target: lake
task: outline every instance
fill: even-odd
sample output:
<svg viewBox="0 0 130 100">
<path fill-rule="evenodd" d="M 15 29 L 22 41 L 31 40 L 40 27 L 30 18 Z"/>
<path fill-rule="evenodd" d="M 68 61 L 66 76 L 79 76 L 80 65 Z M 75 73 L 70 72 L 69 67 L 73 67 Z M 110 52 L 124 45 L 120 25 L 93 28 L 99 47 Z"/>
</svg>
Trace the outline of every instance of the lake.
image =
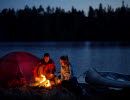
<svg viewBox="0 0 130 100">
<path fill-rule="evenodd" d="M 40 58 L 42 58 L 44 54 L 44 53 L 48 52 L 51 56 L 54 61 L 58 72 L 60 71 L 60 65 L 59 60 L 60 56 L 64 55 L 68 55 L 70 57 L 70 61 L 72 62 L 75 67 L 75 72 L 77 76 L 78 76 L 86 71 L 89 67 L 93 67 L 97 69 L 97 71 L 104 71 L 115 72 L 125 74 L 130 74 L 130 43 L 128 42 L 123 43 L 121 42 L 0 42 L 0 57 L 1 57 L 8 53 L 16 51 L 22 51 L 31 53 L 36 56 Z M 81 77 L 77 79 L 80 82 L 84 82 L 84 78 L 82 77 Z"/>
</svg>

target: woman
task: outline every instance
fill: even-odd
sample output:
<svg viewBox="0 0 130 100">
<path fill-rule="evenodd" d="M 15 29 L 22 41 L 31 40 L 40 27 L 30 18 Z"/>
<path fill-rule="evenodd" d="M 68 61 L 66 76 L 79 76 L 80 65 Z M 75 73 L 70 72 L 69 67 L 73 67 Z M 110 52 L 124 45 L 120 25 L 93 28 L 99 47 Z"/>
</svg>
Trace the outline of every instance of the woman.
<svg viewBox="0 0 130 100">
<path fill-rule="evenodd" d="M 76 94 L 77 95 L 82 95 L 82 90 L 78 83 L 77 79 L 74 73 L 74 67 L 70 62 L 68 56 L 62 56 L 60 57 L 61 69 L 61 85 L 66 88 L 70 89 L 68 90 Z"/>
<path fill-rule="evenodd" d="M 64 83 L 68 82 L 72 85 L 77 85 L 78 81 L 77 83 L 77 79 L 74 73 L 74 71 L 73 67 L 74 67 L 70 62 L 68 56 L 62 56 L 60 57 L 61 69 L 61 82 Z"/>
</svg>

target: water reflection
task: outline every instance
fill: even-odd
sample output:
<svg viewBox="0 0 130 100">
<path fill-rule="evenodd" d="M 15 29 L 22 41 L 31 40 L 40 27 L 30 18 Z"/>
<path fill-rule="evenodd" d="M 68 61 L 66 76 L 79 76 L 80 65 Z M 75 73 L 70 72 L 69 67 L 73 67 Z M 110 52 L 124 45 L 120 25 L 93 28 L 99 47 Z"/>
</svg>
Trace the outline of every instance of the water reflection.
<svg viewBox="0 0 130 100">
<path fill-rule="evenodd" d="M 33 42 L 29 43 L 25 42 L 3 42 L 5 43 L 0 43 L 0 57 L 1 57 L 8 53 L 16 51 L 23 51 L 31 53 L 35 55 L 40 58 L 44 57 L 43 56 L 43 53 L 48 52 L 49 52 L 53 59 L 54 59 L 57 69 L 57 73 L 60 69 L 59 57 L 62 55 L 69 55 L 71 61 L 75 66 L 75 71 L 77 76 L 78 76 L 85 71 L 91 66 L 95 68 L 99 71 L 108 71 L 121 73 L 126 74 L 130 74 L 130 60 L 129 62 L 130 56 L 130 43 L 128 42 L 87 42 Z M 79 78 L 79 81 L 83 82 L 84 80 L 83 78 Z"/>
</svg>

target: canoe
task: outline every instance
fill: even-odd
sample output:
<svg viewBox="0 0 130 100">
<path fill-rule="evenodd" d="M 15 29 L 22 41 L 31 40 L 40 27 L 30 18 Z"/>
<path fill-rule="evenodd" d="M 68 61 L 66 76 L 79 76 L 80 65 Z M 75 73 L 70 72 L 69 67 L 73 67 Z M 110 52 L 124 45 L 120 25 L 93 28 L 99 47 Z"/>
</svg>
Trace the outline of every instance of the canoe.
<svg viewBox="0 0 130 100">
<path fill-rule="evenodd" d="M 115 88 L 127 88 L 129 87 L 130 89 L 130 75 L 126 75 L 117 73 L 109 72 L 97 72 L 97 70 L 92 67 L 91 66 L 85 74 L 85 82 L 92 85 L 104 86 L 108 87 L 112 88 L 110 87 Z"/>
</svg>

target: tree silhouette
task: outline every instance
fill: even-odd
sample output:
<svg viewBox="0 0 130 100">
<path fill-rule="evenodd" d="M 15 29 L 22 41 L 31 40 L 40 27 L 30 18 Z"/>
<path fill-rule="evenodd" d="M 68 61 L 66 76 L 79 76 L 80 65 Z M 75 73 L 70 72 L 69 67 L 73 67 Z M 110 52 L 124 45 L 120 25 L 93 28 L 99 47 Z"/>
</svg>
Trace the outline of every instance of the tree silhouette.
<svg viewBox="0 0 130 100">
<path fill-rule="evenodd" d="M 3 41 L 129 41 L 129 40 L 128 36 L 130 32 L 129 28 L 130 24 L 130 9 L 127 4 L 126 6 L 124 1 L 123 0 L 122 5 L 122 6 L 117 8 L 114 10 L 109 4 L 107 8 L 106 8 L 100 3 L 98 8 L 94 9 L 91 5 L 89 8 L 88 15 L 86 16 L 84 11 L 82 10 L 78 10 L 72 6 L 71 10 L 67 11 L 59 7 L 56 7 L 56 8 L 48 6 L 46 9 L 40 5 L 38 8 L 34 6 L 31 9 L 27 4 L 24 9 L 15 10 L 13 9 L 5 9 L 1 10 L 0 15 L 0 33 L 1 35 L 0 40 Z"/>
<path fill-rule="evenodd" d="M 93 8 L 92 7 L 91 5 L 89 8 L 88 17 L 90 18 L 94 18 L 95 16 L 95 12 Z"/>
</svg>

